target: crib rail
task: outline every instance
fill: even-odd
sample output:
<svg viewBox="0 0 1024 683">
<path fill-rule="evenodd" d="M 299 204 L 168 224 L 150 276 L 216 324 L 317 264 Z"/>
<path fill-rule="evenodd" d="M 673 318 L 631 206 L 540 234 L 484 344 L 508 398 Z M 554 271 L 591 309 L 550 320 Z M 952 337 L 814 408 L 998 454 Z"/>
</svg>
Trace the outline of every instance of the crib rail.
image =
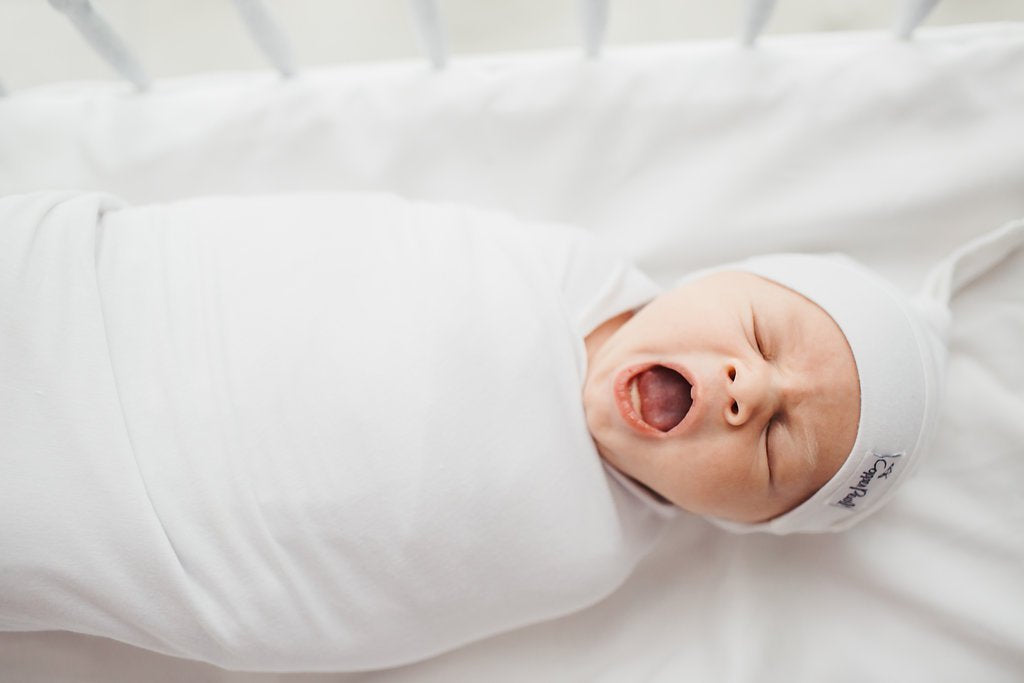
<svg viewBox="0 0 1024 683">
<path fill-rule="evenodd" d="M 49 5 L 65 16 L 93 50 L 118 73 L 141 92 L 148 89 L 151 82 L 139 58 L 91 0 L 48 0 Z M 265 0 L 232 0 L 243 25 L 266 59 L 283 78 L 292 78 L 297 72 L 292 47 L 283 28 L 268 9 Z M 436 0 L 407 0 L 410 14 L 428 63 L 434 70 L 443 70 L 449 62 L 442 15 Z M 600 57 L 605 38 L 609 15 L 609 0 L 577 0 L 583 57 L 593 60 Z M 752 49 L 770 20 L 776 6 L 775 0 L 744 0 L 742 20 L 738 33 L 738 44 Z M 915 30 L 938 4 L 938 0 L 902 0 L 892 30 L 894 37 L 900 40 L 910 40 Z M 0 98 L 8 93 L 0 81 Z"/>
<path fill-rule="evenodd" d="M 51 6 L 66 16 L 89 44 L 99 55 L 142 92 L 148 88 L 150 81 L 139 61 L 102 14 L 97 11 L 90 0 L 48 0 Z"/>
<path fill-rule="evenodd" d="M 263 0 L 234 0 L 235 5 L 239 12 L 251 36 L 272 65 L 285 78 L 290 78 L 296 73 L 291 46 L 280 25 L 275 21 Z"/>
</svg>

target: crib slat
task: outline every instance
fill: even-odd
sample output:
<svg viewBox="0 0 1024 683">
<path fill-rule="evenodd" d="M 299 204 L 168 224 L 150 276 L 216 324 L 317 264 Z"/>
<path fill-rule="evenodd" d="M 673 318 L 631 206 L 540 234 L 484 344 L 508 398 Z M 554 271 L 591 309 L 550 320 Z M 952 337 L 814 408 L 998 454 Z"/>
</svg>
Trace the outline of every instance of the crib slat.
<svg viewBox="0 0 1024 683">
<path fill-rule="evenodd" d="M 284 78 L 289 78 L 295 75 L 296 71 L 293 59 L 291 46 L 281 26 L 273 17 L 263 0 L 234 0 L 235 5 L 253 39 L 257 44 L 271 63 Z"/>
<path fill-rule="evenodd" d="M 436 0 L 410 0 L 410 6 L 419 36 L 422 44 L 432 65 L 436 69 L 443 69 L 446 63 L 446 49 L 441 20 Z"/>
<path fill-rule="evenodd" d="M 608 12 L 608 0 L 580 0 L 579 4 L 585 55 L 588 59 L 596 59 L 600 54 L 606 31 Z"/>
<path fill-rule="evenodd" d="M 141 91 L 147 90 L 150 82 L 139 61 L 102 15 L 97 11 L 89 0 L 48 0 L 51 6 L 66 15 L 92 48 L 124 77 L 132 83 Z"/>
<path fill-rule="evenodd" d="M 894 29 L 895 36 L 901 40 L 909 40 L 915 30 L 924 20 L 937 4 L 939 0 L 906 0 L 903 4 Z"/>
<path fill-rule="evenodd" d="M 741 45 L 752 47 L 767 24 L 775 7 L 775 0 L 747 0 L 744 21 L 741 30 Z"/>
</svg>

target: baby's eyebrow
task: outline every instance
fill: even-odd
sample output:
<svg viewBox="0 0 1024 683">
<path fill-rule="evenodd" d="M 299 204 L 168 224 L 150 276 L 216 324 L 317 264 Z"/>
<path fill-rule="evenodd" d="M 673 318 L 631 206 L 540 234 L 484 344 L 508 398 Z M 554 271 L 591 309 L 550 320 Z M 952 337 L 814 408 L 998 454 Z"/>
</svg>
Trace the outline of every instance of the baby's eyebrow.
<svg viewBox="0 0 1024 683">
<path fill-rule="evenodd" d="M 776 326 L 772 327 L 772 317 L 760 315 L 753 317 L 754 312 L 752 307 L 752 319 L 755 325 L 762 325 L 759 330 L 767 337 L 772 336 L 771 344 L 775 344 L 775 353 L 792 360 L 811 350 L 806 340 L 805 328 L 807 323 L 803 318 L 790 311 L 783 318 L 775 317 L 774 322 Z M 808 410 L 793 411 L 784 410 L 791 440 L 803 461 L 812 469 L 817 467 L 820 459 L 820 447 L 819 430 L 814 419 L 814 405 Z"/>
<path fill-rule="evenodd" d="M 798 447 L 805 462 L 812 468 L 816 467 L 819 459 L 820 443 L 814 419 L 813 405 L 810 410 L 802 410 L 795 417 L 791 417 L 791 423 L 795 422 L 793 431 L 799 434 L 799 440 L 794 433 L 794 440 L 800 442 L 802 448 Z M 796 357 L 807 351 L 804 340 L 804 336 L 800 321 L 790 320 L 789 325 L 797 325 L 796 334 L 785 334 L 785 343 L 790 346 L 789 353 Z"/>
<path fill-rule="evenodd" d="M 799 424 L 802 430 L 804 450 L 803 455 L 806 462 L 812 468 L 817 467 L 820 457 L 821 442 L 819 436 L 822 426 L 814 419 L 815 413 L 809 411 L 800 415 Z M 806 319 L 792 315 L 790 323 L 795 329 L 795 333 L 787 336 L 792 347 L 791 352 L 796 355 L 808 353 L 811 349 L 807 340 L 806 330 L 809 324 Z"/>
<path fill-rule="evenodd" d="M 818 464 L 819 442 L 816 432 L 809 425 L 809 420 L 801 420 L 802 431 L 803 437 L 802 441 L 804 446 L 803 453 L 804 458 L 807 464 L 813 468 Z"/>
<path fill-rule="evenodd" d="M 816 467 L 819 461 L 820 443 L 814 417 L 814 405 L 803 404 L 799 409 L 795 410 L 788 406 L 782 408 L 782 419 L 789 434 L 790 440 L 801 459 L 812 469 Z"/>
</svg>

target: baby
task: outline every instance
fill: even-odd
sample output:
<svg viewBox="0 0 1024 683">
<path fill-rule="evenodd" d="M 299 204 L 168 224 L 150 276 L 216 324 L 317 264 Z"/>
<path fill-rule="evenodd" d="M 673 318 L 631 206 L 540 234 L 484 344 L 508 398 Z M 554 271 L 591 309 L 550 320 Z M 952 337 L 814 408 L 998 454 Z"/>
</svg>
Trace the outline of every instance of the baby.
<svg viewBox="0 0 1024 683">
<path fill-rule="evenodd" d="M 584 398 L 589 424 L 602 457 L 654 494 L 732 531 L 810 532 L 844 530 L 877 509 L 914 466 L 932 431 L 940 395 L 947 310 L 940 298 L 910 300 L 872 273 L 845 257 L 788 254 L 757 258 L 697 274 L 679 287 L 654 299 L 634 316 L 628 313 L 604 324 L 588 339 L 591 361 Z"/>
<path fill-rule="evenodd" d="M 411 663 L 488 636 L 577 611 L 614 592 L 682 510 L 736 531 L 821 531 L 842 529 L 876 509 L 911 468 L 935 418 L 941 362 L 940 315 L 913 307 L 878 278 L 844 258 L 793 255 L 764 257 L 697 274 L 667 293 L 582 229 L 521 223 L 506 216 L 457 206 L 416 203 L 379 193 L 200 199 L 138 208 L 96 193 L 55 192 L 0 198 L 0 415 L 4 431 L 0 453 L 0 630 L 73 630 L 238 670 L 343 672 Z"/>
<path fill-rule="evenodd" d="M 837 472 L 851 451 L 857 431 L 861 400 L 855 359 L 841 330 L 822 308 L 791 290 L 748 272 L 724 271 L 698 279 L 659 296 L 635 314 L 628 312 L 603 324 L 587 338 L 589 365 L 583 401 L 599 453 L 618 469 L 689 512 L 744 522 L 760 522 L 772 519 L 804 502 Z"/>
</svg>

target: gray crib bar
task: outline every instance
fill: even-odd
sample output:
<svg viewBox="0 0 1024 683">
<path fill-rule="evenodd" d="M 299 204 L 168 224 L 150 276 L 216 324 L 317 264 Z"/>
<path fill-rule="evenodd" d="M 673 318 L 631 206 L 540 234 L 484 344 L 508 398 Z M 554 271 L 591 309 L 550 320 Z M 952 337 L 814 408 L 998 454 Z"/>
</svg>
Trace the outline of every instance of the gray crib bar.
<svg viewBox="0 0 1024 683">
<path fill-rule="evenodd" d="M 101 14 L 97 12 L 89 0 L 48 0 L 52 7 L 65 14 L 98 54 L 141 91 L 148 89 L 150 81 L 138 60 Z"/>
<path fill-rule="evenodd" d="M 746 11 L 741 29 L 740 41 L 743 46 L 753 47 L 758 37 L 768 23 L 775 6 L 775 0 L 746 0 Z"/>
<path fill-rule="evenodd" d="M 906 0 L 903 4 L 894 29 L 895 36 L 902 40 L 909 40 L 917 26 L 923 21 L 934 8 L 938 4 L 939 0 Z"/>
<path fill-rule="evenodd" d="M 446 66 L 447 53 L 440 15 L 437 5 L 436 0 L 410 0 L 410 6 L 420 40 L 434 69 L 442 69 Z"/>
<path fill-rule="evenodd" d="M 296 74 L 291 46 L 285 34 L 279 24 L 272 16 L 263 0 L 234 0 L 235 5 L 252 37 L 271 63 L 284 78 L 290 78 Z"/>
<path fill-rule="evenodd" d="M 595 60 L 600 54 L 606 30 L 608 14 L 608 0 L 580 0 L 579 6 L 585 57 Z"/>
</svg>

